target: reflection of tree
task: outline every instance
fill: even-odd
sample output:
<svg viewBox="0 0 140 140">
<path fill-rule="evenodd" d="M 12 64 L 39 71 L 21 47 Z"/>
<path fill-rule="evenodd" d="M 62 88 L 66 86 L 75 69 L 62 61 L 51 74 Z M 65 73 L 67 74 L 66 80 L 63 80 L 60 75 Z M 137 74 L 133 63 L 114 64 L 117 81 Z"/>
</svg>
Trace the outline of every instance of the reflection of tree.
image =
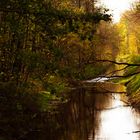
<svg viewBox="0 0 140 140">
<path fill-rule="evenodd" d="M 71 140 L 86 140 L 89 138 L 90 138 L 94 139 L 95 135 L 96 134 L 100 125 L 100 113 L 99 109 L 106 108 L 110 103 L 110 96 L 102 94 L 98 94 L 94 93 L 91 91 L 85 91 L 85 89 L 81 89 L 75 90 L 70 93 L 70 98 L 69 102 L 64 105 L 65 107 L 57 114 L 53 117 L 52 116 L 50 122 L 48 122 L 48 133 L 47 133 L 50 140 L 61 140 L 59 139 L 66 140 L 64 139 Z"/>
<path fill-rule="evenodd" d="M 67 104 L 65 112 L 66 117 L 65 115 L 66 120 L 65 120 L 68 127 L 68 130 L 65 130 L 65 138 L 66 136 L 68 140 L 82 140 L 88 139 L 88 135 L 94 125 L 94 115 L 92 114 L 93 110 L 91 107 L 86 105 L 86 95 L 84 90 L 82 89 L 79 90 L 74 92 L 76 93 L 72 94 L 70 102 Z"/>
</svg>

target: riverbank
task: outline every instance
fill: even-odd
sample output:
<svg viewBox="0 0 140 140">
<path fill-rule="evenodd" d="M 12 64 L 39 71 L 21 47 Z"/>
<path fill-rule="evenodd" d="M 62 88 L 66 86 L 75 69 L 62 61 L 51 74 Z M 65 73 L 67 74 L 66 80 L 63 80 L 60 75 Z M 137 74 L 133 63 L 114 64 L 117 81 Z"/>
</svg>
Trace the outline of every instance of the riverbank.
<svg viewBox="0 0 140 140">
<path fill-rule="evenodd" d="M 139 109 L 140 111 L 140 93 L 130 94 L 128 91 L 128 95 L 127 95 L 129 99 L 129 101 L 132 105 L 133 107 Z"/>
</svg>

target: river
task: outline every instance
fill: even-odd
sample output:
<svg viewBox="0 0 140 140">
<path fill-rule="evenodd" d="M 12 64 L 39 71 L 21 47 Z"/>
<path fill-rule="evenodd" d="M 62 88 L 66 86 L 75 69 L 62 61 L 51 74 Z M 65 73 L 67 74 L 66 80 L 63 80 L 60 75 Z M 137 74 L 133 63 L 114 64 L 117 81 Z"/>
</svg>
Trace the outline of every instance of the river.
<svg viewBox="0 0 140 140">
<path fill-rule="evenodd" d="M 69 94 L 69 98 L 68 102 L 65 103 L 60 106 L 59 107 L 56 114 L 51 116 L 48 125 L 45 135 L 47 134 L 47 137 L 45 136 L 47 140 L 140 140 L 140 113 L 134 109 L 126 103 L 126 99 L 124 102 L 124 96 L 122 99 L 122 95 L 117 93 L 110 93 L 104 92 L 106 93 L 97 92 L 81 88 L 71 91 Z"/>
<path fill-rule="evenodd" d="M 120 85 L 119 87 L 114 84 L 111 84 L 107 82 L 100 81 L 100 83 L 96 82 L 98 84 L 93 84 L 89 80 L 87 84 L 86 82 L 86 87 L 80 87 L 69 92 L 64 94 L 68 94 L 67 101 L 61 104 L 57 104 L 50 112 L 41 115 L 34 123 L 34 128 L 37 123 L 37 130 L 26 134 L 18 140 L 26 140 L 30 139 L 35 140 L 140 140 L 140 112 L 130 106 L 125 95 L 117 91 L 121 89 Z M 115 92 L 108 92 L 113 90 Z"/>
</svg>

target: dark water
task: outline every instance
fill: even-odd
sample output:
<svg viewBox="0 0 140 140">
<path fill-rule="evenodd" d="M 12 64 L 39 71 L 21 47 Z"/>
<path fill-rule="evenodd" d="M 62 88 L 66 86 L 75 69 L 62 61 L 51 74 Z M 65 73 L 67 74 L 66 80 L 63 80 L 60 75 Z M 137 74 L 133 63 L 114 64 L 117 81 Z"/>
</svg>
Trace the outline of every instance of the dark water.
<svg viewBox="0 0 140 140">
<path fill-rule="evenodd" d="M 68 101 L 62 104 L 57 104 L 51 111 L 47 113 L 45 112 L 37 115 L 38 117 L 32 119 L 30 123 L 24 125 L 28 126 L 27 131 L 18 137 L 18 139 L 7 139 L 10 140 L 140 140 L 140 113 L 134 109 L 127 105 L 127 100 L 119 94 L 116 85 L 112 85 L 104 83 L 100 84 L 96 86 L 91 86 L 89 82 L 86 86 L 89 88 L 82 88 L 74 90 L 68 93 Z M 107 87 L 109 90 L 117 92 L 110 93 L 105 89 Z M 19 133 L 19 130 L 16 131 Z"/>
<path fill-rule="evenodd" d="M 70 93 L 70 97 L 68 102 L 59 107 L 58 112 L 58 113 L 52 115 L 48 123 L 48 127 L 46 129 L 46 134 L 44 131 L 44 135 L 46 138 L 46 140 L 140 140 L 140 115 L 137 111 L 126 105 L 127 104 L 120 100 L 122 100 L 120 94 L 102 93 L 96 93 L 91 91 L 87 91 L 83 89 L 77 89 L 79 90 L 75 90 Z"/>
</svg>

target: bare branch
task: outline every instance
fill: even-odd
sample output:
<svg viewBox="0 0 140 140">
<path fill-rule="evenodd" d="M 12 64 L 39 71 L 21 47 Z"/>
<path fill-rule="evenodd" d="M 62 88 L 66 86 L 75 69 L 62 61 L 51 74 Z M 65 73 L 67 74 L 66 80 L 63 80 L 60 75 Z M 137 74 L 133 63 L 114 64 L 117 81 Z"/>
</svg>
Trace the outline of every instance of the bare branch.
<svg viewBox="0 0 140 140">
<path fill-rule="evenodd" d="M 108 75 L 113 74 L 117 72 L 119 72 L 128 68 L 130 66 L 125 66 L 124 68 L 112 71 L 106 75 Z"/>
<path fill-rule="evenodd" d="M 127 75 L 119 75 L 107 76 L 102 76 L 103 79 L 103 77 L 108 78 L 127 78 L 135 75 L 140 74 L 140 70 L 139 72 L 132 73 Z"/>
<path fill-rule="evenodd" d="M 111 60 L 95 60 L 94 63 L 97 62 L 107 62 L 119 65 L 123 65 L 132 66 L 140 66 L 140 64 L 138 63 L 133 64 L 133 63 L 119 62 L 118 62 Z M 90 62 L 88 63 L 92 63 L 94 62 Z"/>
</svg>

